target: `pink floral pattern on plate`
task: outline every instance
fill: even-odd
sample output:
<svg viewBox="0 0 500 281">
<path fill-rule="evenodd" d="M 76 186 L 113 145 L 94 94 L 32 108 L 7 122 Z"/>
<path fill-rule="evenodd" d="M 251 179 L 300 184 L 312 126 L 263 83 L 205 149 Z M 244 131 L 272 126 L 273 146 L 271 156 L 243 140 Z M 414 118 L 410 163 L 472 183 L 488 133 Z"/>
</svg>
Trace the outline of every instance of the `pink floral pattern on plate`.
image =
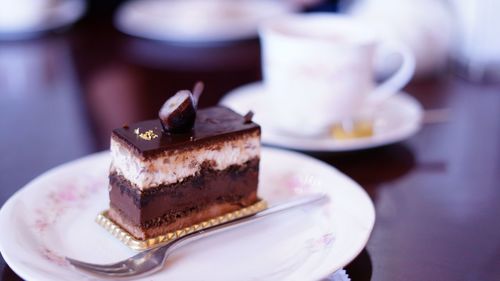
<svg viewBox="0 0 500 281">
<path fill-rule="evenodd" d="M 288 198 L 305 194 L 323 192 L 323 186 L 321 181 L 317 177 L 312 174 L 305 174 L 297 173 L 297 169 L 293 171 L 289 171 L 278 173 L 274 173 L 270 182 L 273 182 L 277 188 L 273 189 L 273 195 L 279 197 L 284 197 Z M 334 243 L 334 230 L 328 227 L 320 237 L 312 238 L 306 241 L 306 248 L 312 253 L 327 249 Z M 332 218 L 332 213 L 331 208 L 325 206 L 321 211 L 326 218 L 328 219 Z"/>
<path fill-rule="evenodd" d="M 100 190 L 107 187 L 107 182 L 95 174 L 82 174 L 76 177 L 71 177 L 65 178 L 53 184 L 54 188 L 47 193 L 41 200 L 39 205 L 34 209 L 35 215 L 32 226 L 38 236 L 43 236 L 52 225 L 57 222 L 59 218 L 63 215 L 70 209 L 84 210 L 88 205 L 88 199 Z M 60 266 L 67 266 L 66 260 L 61 256 L 46 247 L 42 246 L 40 249 L 41 255 L 47 260 Z"/>
<path fill-rule="evenodd" d="M 57 265 L 65 267 L 65 266 L 69 266 L 69 264 L 67 260 L 63 257 L 54 253 L 54 252 L 49 249 L 45 248 L 42 248 L 41 251 L 42 256 L 47 260 Z"/>
<path fill-rule="evenodd" d="M 321 236 L 320 237 L 311 239 L 306 242 L 308 248 L 310 252 L 315 252 L 326 249 L 332 245 L 335 240 L 333 233 L 326 233 Z"/>
<path fill-rule="evenodd" d="M 267 178 L 262 181 L 267 182 L 272 182 L 276 186 L 281 188 L 273 188 L 272 196 L 278 198 L 288 198 L 303 194 L 305 194 L 317 192 L 321 192 L 322 182 L 315 176 L 311 174 L 307 174 L 297 173 L 297 169 L 293 171 L 288 171 L 267 175 Z"/>
</svg>

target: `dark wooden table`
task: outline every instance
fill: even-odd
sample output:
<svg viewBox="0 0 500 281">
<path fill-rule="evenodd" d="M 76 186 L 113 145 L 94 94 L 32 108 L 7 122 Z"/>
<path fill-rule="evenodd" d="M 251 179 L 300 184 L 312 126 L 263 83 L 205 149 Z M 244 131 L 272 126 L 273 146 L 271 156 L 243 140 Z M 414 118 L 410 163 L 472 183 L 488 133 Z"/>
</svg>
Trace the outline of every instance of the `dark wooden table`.
<svg viewBox="0 0 500 281">
<path fill-rule="evenodd" d="M 312 155 L 335 166 L 358 182 L 368 191 L 376 206 L 377 218 L 374 230 L 366 248 L 346 269 L 354 280 L 500 280 L 500 86 L 473 84 L 445 74 L 430 80 L 412 82 L 406 89 L 428 109 L 448 109 L 450 114 L 444 122 L 425 125 L 421 131 L 407 141 L 370 150 L 345 153 L 321 153 Z M 201 102 L 202 107 L 214 104 L 229 90 L 260 78 L 260 54 L 258 40 L 252 40 L 228 46 L 197 47 L 171 45 L 131 38 L 115 31 L 109 22 L 86 19 L 67 32 L 33 40 L 0 44 L 0 205 L 30 180 L 46 170 L 64 162 L 107 148 L 111 129 L 131 121 L 154 117 L 161 103 L 178 89 L 191 87 L 197 79 L 206 82 L 206 91 Z M 0 257 L 0 280 L 20 280 L 20 279 Z M 0 235 L 9 229 L 0 229 Z"/>
</svg>

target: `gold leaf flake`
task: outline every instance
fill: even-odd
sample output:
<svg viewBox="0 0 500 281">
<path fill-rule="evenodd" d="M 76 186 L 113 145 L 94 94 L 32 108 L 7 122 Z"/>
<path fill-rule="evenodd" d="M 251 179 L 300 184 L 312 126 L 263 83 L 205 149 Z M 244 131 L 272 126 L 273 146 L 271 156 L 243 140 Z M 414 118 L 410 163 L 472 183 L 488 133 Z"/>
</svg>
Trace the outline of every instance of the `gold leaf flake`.
<svg viewBox="0 0 500 281">
<path fill-rule="evenodd" d="M 158 135 L 153 132 L 155 131 L 151 130 L 148 130 L 148 131 L 141 133 L 140 134 L 138 130 L 137 132 L 138 136 L 144 140 L 145 140 L 149 141 L 158 137 Z"/>
</svg>

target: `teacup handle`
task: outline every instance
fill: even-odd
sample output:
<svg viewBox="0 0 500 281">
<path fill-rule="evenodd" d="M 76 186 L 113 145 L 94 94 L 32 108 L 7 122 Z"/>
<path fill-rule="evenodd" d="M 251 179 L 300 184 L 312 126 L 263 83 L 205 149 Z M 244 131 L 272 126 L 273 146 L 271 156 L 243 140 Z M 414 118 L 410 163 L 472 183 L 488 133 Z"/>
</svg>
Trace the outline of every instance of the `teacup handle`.
<svg viewBox="0 0 500 281">
<path fill-rule="evenodd" d="M 402 58 L 402 62 L 398 70 L 390 77 L 385 81 L 378 85 L 368 97 L 368 102 L 374 104 L 378 104 L 393 95 L 399 92 L 411 79 L 414 73 L 416 64 L 414 55 L 408 47 L 400 43 L 394 42 L 382 43 L 384 44 L 380 47 L 384 47 L 391 51 L 391 53 L 398 53 Z"/>
</svg>

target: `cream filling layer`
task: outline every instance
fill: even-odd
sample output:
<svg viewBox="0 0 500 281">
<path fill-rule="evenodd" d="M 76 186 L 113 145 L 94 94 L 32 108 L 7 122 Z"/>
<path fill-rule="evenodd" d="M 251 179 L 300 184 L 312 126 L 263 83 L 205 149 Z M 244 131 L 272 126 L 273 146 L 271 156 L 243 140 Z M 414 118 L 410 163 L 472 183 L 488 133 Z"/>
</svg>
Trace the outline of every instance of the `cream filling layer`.
<svg viewBox="0 0 500 281">
<path fill-rule="evenodd" d="M 163 184 L 171 184 L 181 181 L 185 178 L 196 174 L 201 168 L 201 164 L 207 161 L 211 163 L 211 167 L 216 170 L 223 170 L 232 165 L 239 165 L 260 156 L 260 138 L 257 132 L 251 134 L 245 135 L 238 139 L 212 145 L 204 145 L 201 147 L 186 151 L 167 151 L 155 157 L 144 160 L 130 152 L 126 146 L 112 138 L 110 147 L 112 160 L 111 165 L 111 171 L 122 175 L 141 190 L 143 190 Z"/>
</svg>

